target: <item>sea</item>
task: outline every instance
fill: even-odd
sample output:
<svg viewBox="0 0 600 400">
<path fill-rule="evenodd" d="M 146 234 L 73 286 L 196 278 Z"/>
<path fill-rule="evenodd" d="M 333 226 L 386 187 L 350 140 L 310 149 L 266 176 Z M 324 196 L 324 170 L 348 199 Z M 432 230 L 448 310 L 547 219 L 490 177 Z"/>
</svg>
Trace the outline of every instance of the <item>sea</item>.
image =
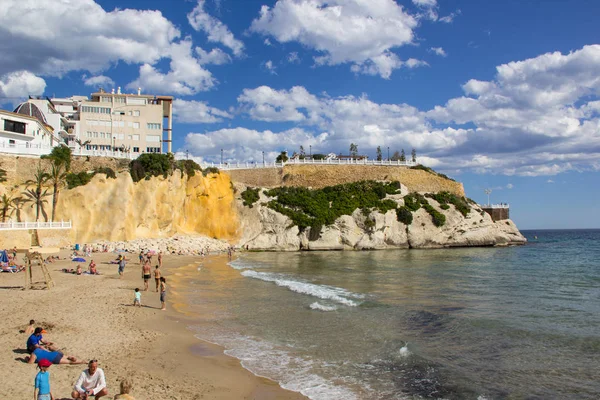
<svg viewBox="0 0 600 400">
<path fill-rule="evenodd" d="M 312 399 L 600 399 L 600 230 L 538 230 L 521 232 L 529 239 L 527 245 L 501 248 L 490 247 L 425 250 L 347 251 L 343 252 L 243 253 L 226 265 L 209 267 L 200 262 L 186 277 L 184 286 L 178 289 L 198 320 L 189 326 L 197 338 L 221 345 L 227 354 L 240 360 L 243 366 L 255 374 L 277 381 L 284 388 L 302 393 Z"/>
</svg>

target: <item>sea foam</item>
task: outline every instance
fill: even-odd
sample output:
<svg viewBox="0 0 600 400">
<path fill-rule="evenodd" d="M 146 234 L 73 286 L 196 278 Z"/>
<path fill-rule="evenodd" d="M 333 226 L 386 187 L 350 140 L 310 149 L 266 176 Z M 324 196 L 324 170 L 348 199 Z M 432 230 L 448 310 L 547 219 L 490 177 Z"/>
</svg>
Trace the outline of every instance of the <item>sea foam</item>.
<svg viewBox="0 0 600 400">
<path fill-rule="evenodd" d="M 317 302 L 315 302 L 310 305 L 310 307 L 311 309 L 316 310 L 329 312 L 327 311 L 333 311 L 337 310 L 337 307 L 335 306 L 329 306 L 323 305 Z"/>
<path fill-rule="evenodd" d="M 319 285 L 290 279 L 291 278 L 285 276 L 271 273 L 259 272 L 252 270 L 246 270 L 240 273 L 246 277 L 262 280 L 268 282 L 272 282 L 279 286 L 287 288 L 292 291 L 326 300 L 333 301 L 348 306 L 356 307 L 358 303 L 346 297 L 351 297 L 360 298 L 363 296 L 352 293 L 340 288 L 323 285 Z"/>
</svg>

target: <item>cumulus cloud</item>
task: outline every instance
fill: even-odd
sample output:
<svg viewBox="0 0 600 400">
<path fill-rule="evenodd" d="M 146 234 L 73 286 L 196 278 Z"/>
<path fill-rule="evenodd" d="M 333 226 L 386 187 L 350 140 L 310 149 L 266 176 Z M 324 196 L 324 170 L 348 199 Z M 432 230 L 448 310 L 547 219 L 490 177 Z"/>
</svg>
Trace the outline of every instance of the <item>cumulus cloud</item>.
<svg viewBox="0 0 600 400">
<path fill-rule="evenodd" d="M 265 69 L 272 74 L 275 75 L 277 74 L 276 69 L 276 68 L 273 63 L 272 60 L 268 60 L 262 64 Z"/>
<path fill-rule="evenodd" d="M 95 73 L 106 69 L 117 62 L 154 64 L 163 56 L 173 41 L 181 35 L 178 29 L 158 11 L 119 9 L 108 12 L 92 0 L 64 1 L 42 0 L 3 0 L 0 15 L 0 41 L 3 51 L 3 59 L 0 65 L 0 74 L 25 69 L 35 74 L 47 76 L 62 76 L 69 71 L 78 70 Z"/>
<path fill-rule="evenodd" d="M 39 95 L 43 94 L 46 86 L 45 80 L 27 71 L 18 71 L 6 74 L 0 78 L 0 104 L 13 103 L 17 103 L 21 99 L 26 98 L 30 95 Z"/>
<path fill-rule="evenodd" d="M 217 82 L 209 71 L 203 68 L 199 59 L 195 58 L 192 52 L 192 42 L 189 40 L 184 40 L 178 43 L 173 43 L 168 51 L 168 53 L 171 59 L 169 72 L 163 73 L 153 66 L 148 64 L 142 65 L 139 70 L 139 77 L 135 80 L 127 85 L 128 88 L 136 88 L 141 87 L 145 91 L 149 91 L 157 93 L 170 93 L 180 95 L 192 95 L 205 90 L 212 88 Z"/>
<path fill-rule="evenodd" d="M 327 141 L 320 144 L 324 153 L 345 151 L 351 142 L 357 143 L 362 152 L 374 154 L 376 146 L 411 149 L 416 147 L 421 162 L 449 172 L 469 170 L 479 173 L 497 173 L 526 176 L 553 175 L 568 171 L 600 170 L 600 78 L 596 75 L 600 67 L 600 45 L 591 45 L 568 54 L 550 53 L 526 60 L 504 64 L 497 67 L 495 79 L 489 81 L 469 80 L 462 86 L 466 96 L 449 99 L 445 105 L 428 110 L 420 110 L 407 104 L 378 104 L 363 96 L 344 96 L 332 98 L 326 94 L 316 95 L 299 86 L 286 90 L 278 90 L 265 86 L 245 90 L 238 98 L 239 110 L 256 121 L 293 123 L 308 131 L 328 133 Z"/>
<path fill-rule="evenodd" d="M 83 75 L 82 78 L 86 86 L 91 86 L 96 88 L 101 87 L 106 89 L 115 87 L 115 82 L 109 77 L 103 75 L 88 77 L 85 75 Z"/>
<path fill-rule="evenodd" d="M 213 49 L 209 52 L 199 47 L 196 47 L 195 51 L 198 57 L 198 61 L 200 65 L 204 65 L 209 64 L 219 65 L 226 64 L 231 62 L 231 58 L 228 54 L 217 48 Z"/>
<path fill-rule="evenodd" d="M 188 21 L 193 28 L 197 31 L 202 31 L 206 33 L 209 41 L 219 43 L 231 49 L 235 56 L 239 56 L 243 55 L 244 44 L 240 40 L 236 39 L 227 26 L 217 19 L 210 15 L 205 10 L 205 0 L 198 0 L 196 7 L 187 15 Z"/>
<path fill-rule="evenodd" d="M 175 99 L 173 105 L 173 110 L 174 118 L 177 123 L 213 123 L 222 122 L 224 118 L 229 119 L 233 117 L 230 113 L 210 106 L 206 102 L 200 101 L 188 101 L 180 99 Z"/>
<path fill-rule="evenodd" d="M 393 70 L 403 66 L 402 62 L 392 49 L 411 43 L 414 37 L 413 31 L 418 24 L 416 19 L 405 11 L 395 0 L 278 0 L 274 7 L 262 6 L 259 17 L 252 22 L 250 30 L 273 38 L 282 43 L 296 41 L 320 53 L 314 60 L 317 65 L 333 65 L 351 63 L 354 71 L 371 74 L 376 73 L 384 78 L 389 78 Z"/>
</svg>

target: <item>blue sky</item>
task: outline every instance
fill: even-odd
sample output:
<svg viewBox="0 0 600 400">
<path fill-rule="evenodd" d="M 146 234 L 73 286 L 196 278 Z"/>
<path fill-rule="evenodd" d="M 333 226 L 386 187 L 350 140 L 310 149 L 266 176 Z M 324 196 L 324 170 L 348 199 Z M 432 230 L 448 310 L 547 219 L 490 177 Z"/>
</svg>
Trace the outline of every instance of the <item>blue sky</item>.
<svg viewBox="0 0 600 400">
<path fill-rule="evenodd" d="M 600 228 L 599 185 L 600 173 L 600 31 L 597 27 L 600 2 L 590 1 L 354 0 L 131 0 L 127 1 L 99 0 L 5 0 L 0 6 L 0 104 L 8 109 L 28 95 L 68 96 L 121 86 L 123 90 L 175 96 L 174 149 L 191 154 L 199 160 L 219 161 L 221 148 L 227 160 L 262 160 L 262 151 L 272 160 L 280 150 L 297 151 L 300 145 L 321 153 L 347 153 L 351 142 L 358 144 L 359 152 L 374 157 L 377 145 L 392 151 L 416 148 L 419 161 L 463 182 L 468 196 L 482 203 L 488 200 L 483 190 L 492 187 L 492 202 L 510 202 L 512 219 L 522 228 Z"/>
</svg>

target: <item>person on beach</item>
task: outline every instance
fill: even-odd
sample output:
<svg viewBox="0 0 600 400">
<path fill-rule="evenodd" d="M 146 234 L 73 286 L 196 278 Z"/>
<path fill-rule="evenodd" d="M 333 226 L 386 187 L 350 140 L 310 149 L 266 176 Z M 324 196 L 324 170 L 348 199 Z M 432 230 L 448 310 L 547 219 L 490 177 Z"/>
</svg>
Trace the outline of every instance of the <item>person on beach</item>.
<svg viewBox="0 0 600 400">
<path fill-rule="evenodd" d="M 106 385 L 105 375 L 102 369 L 98 367 L 97 360 L 90 360 L 88 364 L 88 369 L 82 371 L 74 387 L 72 394 L 73 399 L 87 399 L 91 396 L 95 396 L 95 399 L 98 399 L 109 394 Z"/>
<path fill-rule="evenodd" d="M 135 400 L 135 398 L 129 394 L 131 392 L 133 384 L 128 380 L 126 379 L 122 379 L 120 383 L 120 394 L 115 395 L 115 396 L 113 400 Z"/>
<path fill-rule="evenodd" d="M 50 387 L 50 374 L 47 369 L 53 364 L 51 362 L 45 359 L 43 359 L 38 362 L 38 366 L 40 370 L 37 374 L 35 378 L 34 385 L 34 400 L 54 400 Z"/>
<path fill-rule="evenodd" d="M 30 364 L 44 360 L 47 360 L 54 364 L 64 364 L 62 365 L 71 364 L 84 364 L 86 361 L 80 360 L 73 356 L 65 356 L 63 352 L 57 351 L 49 351 L 42 349 L 38 348 L 33 351 L 27 362 Z"/>
<path fill-rule="evenodd" d="M 121 254 L 119 257 L 118 264 L 119 265 L 118 269 L 119 277 L 122 278 L 126 264 L 125 256 L 124 258 Z"/>
<path fill-rule="evenodd" d="M 139 257 L 139 265 L 142 265 L 144 260 L 144 255 L 143 250 L 140 250 Z"/>
<path fill-rule="evenodd" d="M 161 268 L 162 266 L 162 260 L 163 254 L 162 256 L 162 251 L 159 251 L 157 258 L 158 258 L 158 264 Z"/>
<path fill-rule="evenodd" d="M 76 275 L 82 275 L 82 269 L 81 264 L 78 264 L 76 271 Z"/>
<path fill-rule="evenodd" d="M 161 272 L 159 268 L 160 265 L 156 265 L 154 273 L 155 280 L 156 286 L 156 292 L 160 291 L 159 290 L 160 284 Z"/>
<path fill-rule="evenodd" d="M 141 293 L 139 289 L 140 288 L 136 288 L 135 290 L 134 297 L 134 301 L 133 306 L 137 306 L 141 307 Z"/>
<path fill-rule="evenodd" d="M 17 250 L 16 245 L 12 250 L 13 259 L 16 263 L 17 257 Z"/>
<path fill-rule="evenodd" d="M 52 351 L 57 350 L 53 346 L 53 342 L 47 342 L 43 340 L 43 333 L 47 333 L 42 327 L 37 327 L 34 331 L 29 337 L 27 341 L 26 346 L 28 353 L 31 354 L 36 349 L 46 349 Z"/>
<path fill-rule="evenodd" d="M 33 319 L 29 321 L 29 325 L 26 327 L 25 332 L 24 330 L 25 335 L 30 336 L 34 333 L 35 329 L 34 327 L 35 321 Z"/>
<path fill-rule="evenodd" d="M 160 281 L 160 296 L 161 306 L 161 310 L 166 310 L 166 278 L 161 276 Z"/>
<path fill-rule="evenodd" d="M 97 271 L 96 266 L 96 262 L 95 264 L 94 260 L 91 260 L 90 264 L 89 265 L 89 273 L 94 275 L 98 274 Z"/>
<path fill-rule="evenodd" d="M 151 266 L 149 261 L 146 261 L 143 266 L 142 269 L 142 276 L 144 283 L 144 291 L 148 291 L 149 281 L 151 277 Z"/>
</svg>

